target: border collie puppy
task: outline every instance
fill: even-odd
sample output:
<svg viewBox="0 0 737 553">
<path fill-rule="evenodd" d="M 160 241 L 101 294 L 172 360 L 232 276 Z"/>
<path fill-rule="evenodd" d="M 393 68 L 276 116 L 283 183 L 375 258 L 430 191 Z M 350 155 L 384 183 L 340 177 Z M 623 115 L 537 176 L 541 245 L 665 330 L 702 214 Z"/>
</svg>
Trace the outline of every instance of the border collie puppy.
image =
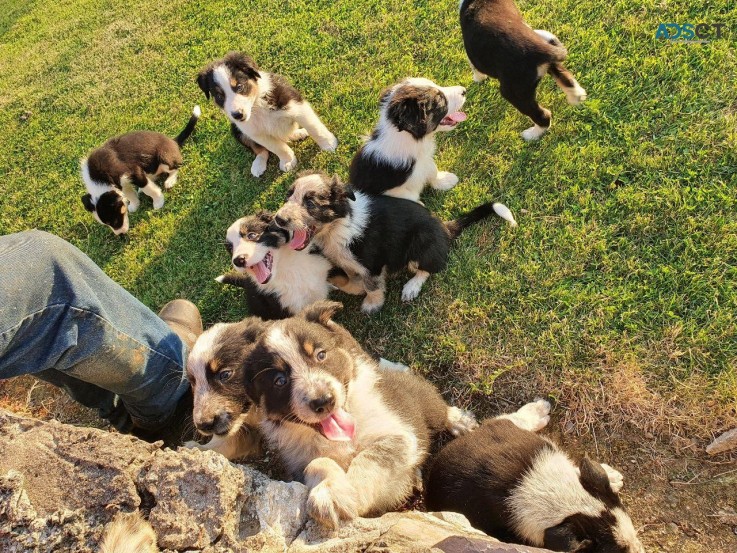
<svg viewBox="0 0 737 553">
<path fill-rule="evenodd" d="M 283 171 L 290 171 L 297 166 L 297 159 L 287 142 L 311 136 L 323 150 L 334 151 L 337 146 L 337 139 L 325 126 L 302 95 L 281 76 L 261 71 L 250 56 L 237 52 L 230 52 L 222 59 L 214 61 L 202 70 L 197 79 L 197 83 L 208 99 L 212 96 L 215 102 L 230 120 L 232 133 L 238 141 L 253 151 L 256 157 L 251 166 L 252 176 L 259 177 L 265 172 L 270 151 L 280 159 L 279 167 Z"/>
<path fill-rule="evenodd" d="M 522 137 L 527 141 L 539 139 L 548 129 L 551 123 L 550 111 L 540 106 L 536 99 L 536 89 L 542 76 L 549 73 L 564 92 L 570 105 L 578 105 L 586 100 L 586 92 L 562 63 L 567 58 L 567 51 L 558 38 L 548 31 L 531 29 L 524 21 L 513 0 L 460 0 L 460 21 L 465 48 L 473 73 L 474 81 L 479 82 L 490 76 L 499 80 L 501 95 L 523 114 L 531 118 L 535 125 L 522 132 Z"/>
<path fill-rule="evenodd" d="M 249 312 L 265 320 L 285 318 L 296 314 L 308 305 L 317 301 L 327 299 L 332 284 L 350 292 L 348 279 L 343 271 L 334 267 L 315 245 L 308 247 L 306 243 L 297 249 L 289 247 L 290 233 L 273 224 L 273 214 L 262 210 L 257 214 L 239 219 L 230 226 L 226 234 L 226 246 L 236 272 L 216 277 L 216 281 L 246 288 Z M 361 286 L 353 293 L 362 293 Z"/>
<path fill-rule="evenodd" d="M 262 332 L 271 324 L 256 317 L 250 317 L 236 323 L 219 323 L 210 328 L 198 337 L 189 355 L 186 367 L 187 377 L 191 385 L 194 400 L 193 423 L 200 434 L 213 437 L 205 446 L 191 440 L 183 445 L 187 447 L 219 452 L 229 459 L 254 458 L 261 456 L 262 452 L 260 434 L 257 429 L 258 421 L 251 407 L 251 403 L 245 393 L 246 376 L 244 363 Z"/>
<path fill-rule="evenodd" d="M 542 399 L 523 407 L 514 413 L 485 420 L 477 430 L 452 442 L 438 454 L 429 472 L 425 487 L 426 505 L 431 510 L 448 510 L 464 514 L 474 527 L 502 540 L 542 547 L 555 551 L 602 553 L 645 553 L 631 520 L 625 511 L 618 494 L 623 484 L 623 475 L 607 465 L 595 462 L 585 457 L 577 467 L 552 441 L 534 434 L 549 422 L 550 404 Z"/>
<path fill-rule="evenodd" d="M 276 224 L 292 232 L 293 237 L 289 245 L 293 248 L 304 248 L 313 238 L 326 257 L 338 267 L 342 268 L 351 279 L 360 278 L 367 293 L 361 309 L 367 313 L 377 312 L 383 306 L 385 291 L 385 275 L 407 268 L 415 274 L 403 287 L 402 301 L 411 301 L 417 297 L 423 285 L 430 275 L 442 271 L 446 266 L 451 243 L 469 225 L 495 214 L 516 225 L 511 212 L 502 204 L 486 203 L 452 221 L 444 222 L 433 215 L 420 203 L 384 195 L 374 196 L 356 192 L 339 181 L 337 176 L 331 178 L 321 173 L 303 174 L 294 182 L 288 193 L 286 203 L 274 214 Z"/>
<path fill-rule="evenodd" d="M 442 87 L 427 79 L 409 78 L 383 91 L 380 102 L 380 119 L 372 134 L 355 155 L 350 166 L 350 182 L 356 190 L 370 194 L 383 194 L 419 202 L 420 194 L 427 183 L 437 190 L 449 190 L 457 184 L 458 178 L 453 173 L 439 171 L 433 159 L 435 151 L 435 132 L 448 131 L 467 118 L 460 110 L 465 102 L 466 89 L 462 86 Z"/>
<path fill-rule="evenodd" d="M 189 121 L 180 134 L 174 139 L 160 133 L 149 131 L 136 131 L 112 138 L 90 153 L 88 157 L 81 160 L 81 173 L 87 192 L 81 199 L 86 210 L 92 213 L 97 221 L 112 228 L 116 236 L 129 231 L 129 213 L 135 212 L 140 204 L 138 190 L 152 198 L 154 210 L 164 206 L 164 198 L 161 189 L 156 183 L 155 179 L 164 178 L 164 189 L 171 189 L 176 183 L 178 170 L 182 163 L 180 148 L 193 131 L 201 112 L 199 106 L 195 106 Z"/>
<path fill-rule="evenodd" d="M 477 426 L 472 416 L 446 404 L 434 387 L 422 378 L 403 372 L 379 371 L 378 365 L 358 344 L 349 332 L 332 320 L 332 315 L 343 306 L 335 302 L 318 302 L 293 318 L 271 322 L 245 361 L 245 389 L 261 419 L 260 428 L 267 443 L 278 452 L 287 470 L 310 488 L 307 506 L 309 515 L 323 525 L 335 528 L 343 521 L 366 515 L 377 515 L 397 507 L 409 496 L 418 480 L 418 472 L 427 456 L 432 437 L 446 429 L 459 436 Z"/>
</svg>

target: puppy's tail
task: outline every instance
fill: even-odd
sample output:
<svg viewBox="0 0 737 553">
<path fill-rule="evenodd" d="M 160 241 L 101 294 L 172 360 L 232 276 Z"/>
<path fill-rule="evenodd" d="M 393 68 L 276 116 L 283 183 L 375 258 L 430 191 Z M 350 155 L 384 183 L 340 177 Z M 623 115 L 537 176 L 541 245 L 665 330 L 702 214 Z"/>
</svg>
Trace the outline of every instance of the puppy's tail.
<svg viewBox="0 0 737 553">
<path fill-rule="evenodd" d="M 452 240 L 457 238 L 465 228 L 494 214 L 509 222 L 511 226 L 518 226 L 511 211 L 503 204 L 494 202 L 496 203 L 486 203 L 461 216 L 456 220 L 445 222 L 445 225 Z"/>
<path fill-rule="evenodd" d="M 99 553 L 160 553 L 156 543 L 156 536 L 150 524 L 137 512 L 130 513 L 119 513 L 108 526 L 104 534 Z"/>
<path fill-rule="evenodd" d="M 235 272 L 231 272 L 218 276 L 214 280 L 222 284 L 228 284 L 236 286 L 250 290 L 253 286 L 250 278 L 244 274 L 239 273 Z"/>
<path fill-rule="evenodd" d="M 185 127 L 174 140 L 175 140 L 180 147 L 182 146 L 187 139 L 192 133 L 201 114 L 201 110 L 199 105 L 195 105 L 193 109 L 192 114 L 186 126 Z"/>
<path fill-rule="evenodd" d="M 560 40 L 553 34 L 548 31 L 536 29 L 535 32 L 544 40 L 546 44 L 545 48 L 551 62 L 560 62 L 565 60 L 568 54 L 567 50 Z"/>
</svg>

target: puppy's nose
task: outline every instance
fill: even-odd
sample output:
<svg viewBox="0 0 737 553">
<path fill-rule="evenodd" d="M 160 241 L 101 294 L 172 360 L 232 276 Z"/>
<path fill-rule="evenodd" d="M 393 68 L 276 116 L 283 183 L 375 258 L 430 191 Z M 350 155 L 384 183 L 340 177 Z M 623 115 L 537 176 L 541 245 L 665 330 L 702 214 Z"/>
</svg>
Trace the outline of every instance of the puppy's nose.
<svg viewBox="0 0 737 553">
<path fill-rule="evenodd" d="M 230 415 L 225 412 L 221 412 L 214 415 L 213 419 L 196 421 L 197 428 L 202 432 L 210 434 L 225 434 L 230 428 Z"/>
<path fill-rule="evenodd" d="M 244 268 L 246 265 L 247 260 L 246 256 L 242 255 L 239 255 L 233 259 L 233 265 L 237 267 Z"/>
<path fill-rule="evenodd" d="M 243 113 L 239 111 L 233 111 L 232 110 L 231 115 L 234 119 L 239 120 L 239 121 L 243 119 Z"/>
<path fill-rule="evenodd" d="M 329 394 L 319 398 L 311 400 L 309 403 L 310 408 L 317 414 L 322 414 L 326 413 L 330 411 L 334 408 L 335 404 L 335 400 L 333 396 Z"/>
<path fill-rule="evenodd" d="M 289 220 L 282 217 L 278 215 L 276 215 L 274 219 L 277 225 L 281 227 L 285 227 L 289 222 Z"/>
</svg>

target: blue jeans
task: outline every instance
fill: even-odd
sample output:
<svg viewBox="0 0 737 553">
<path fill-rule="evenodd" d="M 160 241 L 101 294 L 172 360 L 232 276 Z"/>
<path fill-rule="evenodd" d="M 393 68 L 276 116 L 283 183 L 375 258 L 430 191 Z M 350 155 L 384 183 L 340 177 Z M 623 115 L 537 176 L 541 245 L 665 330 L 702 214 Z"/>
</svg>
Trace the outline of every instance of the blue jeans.
<svg viewBox="0 0 737 553">
<path fill-rule="evenodd" d="M 189 387 L 184 370 L 187 353 L 183 343 L 164 321 L 112 280 L 82 252 L 67 242 L 51 234 L 33 230 L 0 237 L 0 380 L 28 373 L 60 387 L 85 406 L 98 409 L 101 416 L 122 431 L 130 431 L 133 427 L 155 431 L 168 425 L 178 403 Z"/>
</svg>

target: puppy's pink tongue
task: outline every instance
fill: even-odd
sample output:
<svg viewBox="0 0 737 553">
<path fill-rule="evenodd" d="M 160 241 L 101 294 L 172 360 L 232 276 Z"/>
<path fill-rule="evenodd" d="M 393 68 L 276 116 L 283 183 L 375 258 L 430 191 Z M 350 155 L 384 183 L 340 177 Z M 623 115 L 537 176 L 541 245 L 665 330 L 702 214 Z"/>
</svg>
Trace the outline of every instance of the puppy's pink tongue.
<svg viewBox="0 0 737 553">
<path fill-rule="evenodd" d="M 254 274 L 257 280 L 260 284 L 264 284 L 269 278 L 271 273 L 264 262 L 265 261 L 260 261 L 260 262 L 250 267 Z"/>
<path fill-rule="evenodd" d="M 326 438 L 333 441 L 348 441 L 352 440 L 355 434 L 355 421 L 352 416 L 342 409 L 337 409 L 329 416 L 320 422 L 322 431 Z"/>
<path fill-rule="evenodd" d="M 448 114 L 447 116 L 448 118 L 457 123 L 465 121 L 467 119 L 467 115 L 463 112 L 454 112 L 456 113 Z"/>
<path fill-rule="evenodd" d="M 292 239 L 289 244 L 289 247 L 293 249 L 297 249 L 301 248 L 304 244 L 307 238 L 308 233 L 307 229 L 299 229 L 294 231 Z"/>
</svg>

